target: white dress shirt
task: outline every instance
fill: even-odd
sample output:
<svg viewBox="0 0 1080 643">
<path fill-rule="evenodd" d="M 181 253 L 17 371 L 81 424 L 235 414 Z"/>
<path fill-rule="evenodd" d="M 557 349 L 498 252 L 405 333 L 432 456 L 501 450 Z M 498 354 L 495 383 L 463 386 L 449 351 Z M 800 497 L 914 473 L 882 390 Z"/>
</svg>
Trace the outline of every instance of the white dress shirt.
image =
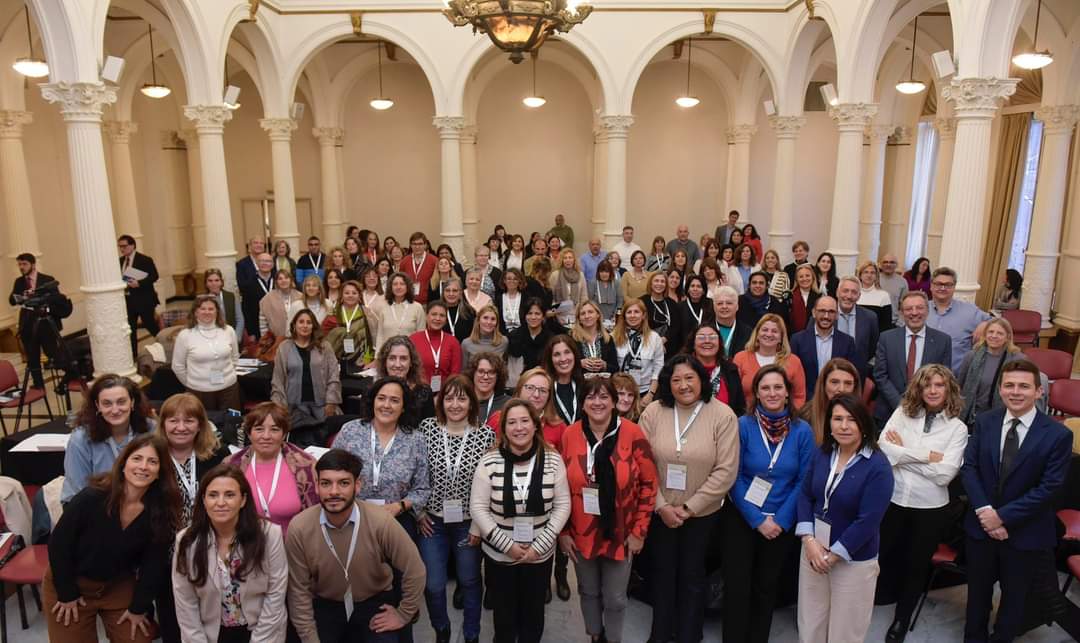
<svg viewBox="0 0 1080 643">
<path fill-rule="evenodd" d="M 929 433 L 925 432 L 925 413 L 921 412 L 915 417 L 908 416 L 901 406 L 896 409 L 885 425 L 878 445 L 893 466 L 894 484 L 892 503 L 902 507 L 922 509 L 938 508 L 947 505 L 949 501 L 948 485 L 956 477 L 962 464 L 968 437 L 967 426 L 959 418 L 946 418 L 942 413 L 933 419 Z M 900 436 L 903 446 L 896 445 L 888 441 L 885 434 L 889 431 L 894 431 Z M 943 458 L 940 462 L 929 463 L 930 451 L 942 452 Z"/>
<path fill-rule="evenodd" d="M 1021 446 L 1032 425 L 1038 410 L 1034 407 L 1023 415 L 1018 417 L 1013 415 L 1010 411 L 1006 411 L 1002 426 L 999 449 L 999 456 L 1003 451 L 1008 432 L 1011 426 L 1013 418 L 1019 419 L 1021 423 L 1017 426 L 1018 442 L 1018 448 Z"/>
<path fill-rule="evenodd" d="M 909 327 L 905 326 L 905 336 L 903 349 L 904 363 L 906 362 L 912 335 L 917 337 L 916 345 L 915 366 L 916 371 L 920 368 L 925 348 L 926 334 L 926 327 L 925 325 L 917 332 L 913 332 Z"/>
</svg>

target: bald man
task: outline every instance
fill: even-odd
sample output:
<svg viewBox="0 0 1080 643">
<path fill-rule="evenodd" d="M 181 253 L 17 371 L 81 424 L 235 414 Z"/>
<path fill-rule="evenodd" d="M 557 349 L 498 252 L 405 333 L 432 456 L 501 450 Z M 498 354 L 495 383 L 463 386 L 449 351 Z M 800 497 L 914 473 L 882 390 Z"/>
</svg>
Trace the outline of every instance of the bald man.
<svg viewBox="0 0 1080 643">
<path fill-rule="evenodd" d="M 241 308 L 244 319 L 244 329 L 251 338 L 259 339 L 259 303 L 264 295 L 273 287 L 273 257 L 266 252 L 262 252 L 238 262 L 238 287 L 241 298 Z M 255 271 L 251 277 L 241 281 L 239 268 L 240 264 L 251 264 L 253 261 L 255 266 Z M 249 247 L 257 240 L 252 240 Z"/>
<path fill-rule="evenodd" d="M 573 228 L 566 224 L 564 215 L 559 214 L 555 216 L 555 224 L 547 233 L 547 237 L 555 236 L 559 238 L 566 247 L 573 248 L 574 242 L 574 233 Z"/>
<path fill-rule="evenodd" d="M 581 267 L 587 281 L 590 285 L 595 281 L 597 268 L 602 262 L 606 260 L 606 253 L 602 252 L 602 244 L 600 238 L 595 237 L 590 240 L 588 245 L 589 251 L 580 256 L 580 261 Z"/>
<path fill-rule="evenodd" d="M 699 249 L 696 243 L 689 238 L 689 229 L 687 225 L 683 224 L 676 227 L 676 238 L 668 242 L 666 249 L 667 253 L 673 257 L 676 250 L 682 249 L 686 252 L 688 260 L 688 266 L 693 266 L 701 257 Z"/>
<path fill-rule="evenodd" d="M 885 254 L 880 259 L 878 263 L 880 287 L 890 294 L 894 327 L 899 325 L 899 303 L 907 289 L 907 283 L 900 273 L 897 256 L 893 254 Z"/>
</svg>

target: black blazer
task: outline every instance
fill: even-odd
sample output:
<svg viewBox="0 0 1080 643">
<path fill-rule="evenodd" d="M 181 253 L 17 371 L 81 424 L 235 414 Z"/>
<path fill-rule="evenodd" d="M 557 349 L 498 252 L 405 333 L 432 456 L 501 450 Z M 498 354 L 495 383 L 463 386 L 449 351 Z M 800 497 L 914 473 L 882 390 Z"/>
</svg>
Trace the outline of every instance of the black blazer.
<svg viewBox="0 0 1080 643">
<path fill-rule="evenodd" d="M 789 307 L 786 302 L 769 295 L 769 302 L 764 312 L 758 313 L 753 307 L 747 295 L 744 294 L 739 297 L 739 303 L 738 314 L 741 319 L 745 319 L 749 324 L 754 325 L 766 314 L 772 313 L 778 315 L 783 319 L 786 331 L 789 337 L 792 332 L 789 313 Z"/>
<path fill-rule="evenodd" d="M 686 338 L 679 312 L 680 303 L 670 298 L 665 298 L 666 307 L 656 305 L 648 293 L 638 298 L 645 304 L 650 328 L 657 331 L 665 340 L 665 358 L 669 358 L 681 351 L 682 347 L 679 343 L 681 338 Z"/>
<path fill-rule="evenodd" d="M 681 350 L 686 344 L 688 337 L 699 324 L 712 324 L 715 318 L 713 301 L 708 297 L 703 297 L 699 304 L 694 307 L 696 312 L 700 314 L 700 320 L 691 312 L 689 300 L 685 299 L 679 303 L 677 307 L 680 326 L 680 335 L 677 339 L 677 348 Z"/>
<path fill-rule="evenodd" d="M 263 284 L 267 287 L 265 291 L 260 284 L 260 278 L 257 271 L 251 278 L 243 282 L 238 281 L 238 285 L 242 303 L 247 306 L 257 306 L 261 299 L 274 287 L 272 274 Z"/>
<path fill-rule="evenodd" d="M 54 291 L 59 295 L 59 284 L 53 276 L 38 272 L 36 282 L 35 291 L 40 290 L 41 285 L 47 285 L 47 290 Z M 20 332 L 30 332 L 33 328 L 34 312 L 19 307 L 19 322 Z M 20 275 L 14 282 L 9 298 L 9 306 L 19 306 L 15 300 L 16 295 L 23 295 L 27 288 L 26 278 Z M 59 316 L 52 313 L 51 317 L 56 324 L 58 330 L 62 329 L 62 322 Z"/>
<path fill-rule="evenodd" d="M 819 370 L 822 365 L 818 364 L 816 340 L 816 332 L 814 326 L 810 326 L 805 329 L 794 334 L 790 340 L 791 352 L 799 358 L 805 373 L 807 399 L 811 398 L 818 378 Z M 830 358 L 844 358 L 851 362 L 858 370 L 862 379 L 866 378 L 869 374 L 866 362 L 860 359 L 855 348 L 854 340 L 846 334 L 834 329 Z"/>
<path fill-rule="evenodd" d="M 878 393 L 873 416 L 879 421 L 879 426 L 883 426 L 897 406 L 908 384 L 906 370 L 907 358 L 906 327 L 902 326 L 881 334 L 877 347 L 873 369 L 873 377 Z M 935 363 L 950 367 L 952 360 L 952 343 L 949 335 L 926 326 L 925 344 L 921 361 L 916 368 Z"/>
<path fill-rule="evenodd" d="M 236 277 L 238 288 L 243 294 L 249 286 L 253 285 L 257 287 L 256 280 L 258 273 L 258 269 L 255 261 L 251 256 L 247 256 L 237 261 L 235 267 Z"/>
<path fill-rule="evenodd" d="M 131 267 L 147 273 L 147 277 L 139 281 L 137 288 L 127 288 L 125 293 L 128 301 L 133 304 L 155 306 L 160 302 L 153 285 L 157 281 L 159 276 L 153 259 L 148 256 L 136 251 L 133 255 Z M 123 270 L 125 258 L 119 257 L 119 267 Z"/>
<path fill-rule="evenodd" d="M 863 363 L 869 364 L 876 352 L 879 338 L 881 335 L 877 315 L 861 306 L 855 305 L 856 317 L 856 329 L 854 338 L 856 351 Z M 950 366 L 952 362 L 945 362 L 945 366 Z M 906 352 L 905 354 L 905 365 L 906 363 Z"/>
<path fill-rule="evenodd" d="M 533 338 L 524 324 L 510 334 L 508 350 L 510 356 L 523 358 L 523 373 L 533 368 L 540 366 L 543 352 L 549 339 L 555 335 L 546 324 L 542 324 L 540 332 Z"/>
<path fill-rule="evenodd" d="M 500 330 L 504 336 L 509 336 L 509 332 L 506 326 L 504 309 L 503 292 L 498 290 L 493 297 L 493 302 L 498 312 L 500 328 Z M 529 298 L 527 294 L 523 292 L 519 292 L 520 295 L 517 308 L 519 325 L 523 326 L 525 323 L 525 316 L 527 311 L 525 303 Z"/>
</svg>

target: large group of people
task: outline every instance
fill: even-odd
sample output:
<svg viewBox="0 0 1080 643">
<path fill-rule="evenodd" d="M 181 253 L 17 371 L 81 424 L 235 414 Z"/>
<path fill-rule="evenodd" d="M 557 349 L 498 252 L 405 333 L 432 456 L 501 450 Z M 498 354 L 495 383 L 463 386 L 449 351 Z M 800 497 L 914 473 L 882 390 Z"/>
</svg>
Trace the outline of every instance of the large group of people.
<svg viewBox="0 0 1080 643">
<path fill-rule="evenodd" d="M 642 250 L 630 226 L 610 252 L 595 238 L 580 258 L 565 220 L 527 240 L 498 226 L 466 268 L 447 245 L 434 250 L 423 232 L 411 235 L 407 248 L 354 226 L 343 244 L 323 254 L 315 237 L 298 261 L 255 238 L 237 267 L 239 298 L 218 288 L 196 298 L 188 326 L 178 338 L 171 366 L 188 392 L 168 398 L 157 414 L 127 377 L 101 376 L 89 390 L 65 459 L 64 514 L 53 530 L 45 589 L 51 641 L 93 641 L 96 616 L 125 639 L 149 640 L 156 622 L 165 641 L 410 641 L 422 600 L 438 642 L 452 641 L 448 601 L 464 609 L 463 639 L 479 641 L 482 605 L 494 608 L 494 641 L 533 643 L 543 638 L 545 603 L 571 597 L 567 569 L 573 564 L 585 633 L 592 641 L 622 642 L 632 568 L 644 575 L 652 607 L 650 642 L 702 640 L 709 557 L 722 552 L 724 639 L 768 642 L 773 610 L 796 574 L 800 641 L 863 641 L 877 594 L 896 597 L 888 641 L 904 640 L 936 546 L 962 502 L 969 562 L 966 637 L 986 641 L 994 583 L 1003 585 L 993 640 L 1009 640 L 1020 631 L 1025 593 L 1055 544 L 1054 501 L 1064 484 L 1073 436 L 1044 413 L 1045 376 L 1015 348 L 1009 323 L 953 298 L 956 272 L 921 259 L 904 275 L 891 255 L 843 276 L 828 252 L 811 264 L 808 243 L 796 242 L 787 266 L 734 211 L 716 231 L 695 243 L 685 225 Z M 240 407 L 235 362 L 240 351 L 273 356 L 272 396 L 244 416 L 240 448 L 229 454 L 206 411 Z M 342 413 L 342 380 L 358 367 L 375 373 L 358 415 L 346 420 L 319 459 L 292 444 L 288 436 Z"/>
</svg>

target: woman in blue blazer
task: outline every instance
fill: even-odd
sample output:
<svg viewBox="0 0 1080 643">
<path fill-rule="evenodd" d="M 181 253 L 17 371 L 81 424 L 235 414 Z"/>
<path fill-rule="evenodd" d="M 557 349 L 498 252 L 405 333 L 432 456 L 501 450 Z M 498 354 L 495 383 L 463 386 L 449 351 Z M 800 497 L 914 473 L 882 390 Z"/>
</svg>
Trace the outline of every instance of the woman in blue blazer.
<svg viewBox="0 0 1080 643">
<path fill-rule="evenodd" d="M 796 535 L 803 539 L 803 548 L 800 565 L 797 619 L 800 643 L 865 640 L 870 623 L 878 574 L 879 528 L 893 493 L 893 475 L 889 461 L 876 445 L 874 423 L 865 405 L 856 396 L 844 394 L 831 399 L 826 414 L 830 428 L 803 484 L 798 502 Z"/>
<path fill-rule="evenodd" d="M 740 447 L 739 470 L 731 492 L 731 500 L 723 514 L 724 555 L 724 640 L 767 643 L 781 574 L 790 549 L 795 542 L 794 530 L 798 497 L 815 450 L 813 431 L 809 424 L 796 416 L 792 401 L 791 385 L 783 368 L 771 364 L 757 371 L 752 386 L 753 398 L 750 411 L 739 420 Z"/>
</svg>

